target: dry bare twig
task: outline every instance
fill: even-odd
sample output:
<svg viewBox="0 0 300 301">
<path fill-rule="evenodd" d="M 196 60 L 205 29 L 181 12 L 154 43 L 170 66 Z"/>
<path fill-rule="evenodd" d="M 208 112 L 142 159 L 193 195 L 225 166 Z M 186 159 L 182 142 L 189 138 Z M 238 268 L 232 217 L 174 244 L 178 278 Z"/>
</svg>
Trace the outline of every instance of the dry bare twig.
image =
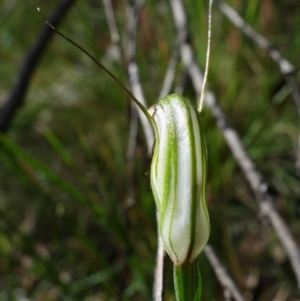
<svg viewBox="0 0 300 301">
<path fill-rule="evenodd" d="M 283 301 L 287 300 L 287 299 L 289 296 L 289 292 L 286 288 L 282 287 L 280 287 L 280 288 L 275 296 L 272 300 L 273 301 Z"/>
<path fill-rule="evenodd" d="M 140 12 L 146 0 L 136 0 L 133 5 L 127 0 L 127 37 L 125 53 L 126 60 L 128 61 L 127 72 L 132 93 L 146 108 L 147 106 L 146 100 L 144 96 L 141 84 L 140 84 L 138 68 L 135 60 L 136 48 L 136 41 L 137 25 Z M 154 135 L 153 131 L 149 122 L 142 112 L 138 109 L 139 117 L 142 124 L 146 140 L 148 152 L 149 157 L 152 151 L 154 140 Z"/>
<path fill-rule="evenodd" d="M 130 123 L 128 143 L 126 154 L 127 166 L 127 187 L 126 206 L 130 207 L 134 205 L 135 201 L 134 194 L 134 168 L 135 164 L 134 160 L 134 156 L 136 148 L 136 142 L 138 131 L 138 122 L 139 120 L 137 111 L 135 106 L 132 102 L 130 105 L 131 114 L 130 117 Z M 119 57 L 123 63 L 125 68 L 125 59 L 120 36 L 116 21 L 114 9 L 111 0 L 103 0 L 104 7 L 107 21 L 110 33 L 111 39 L 113 43 L 112 47 L 116 47 L 117 52 Z"/>
<path fill-rule="evenodd" d="M 154 277 L 153 296 L 153 300 L 156 301 L 162 301 L 163 299 L 164 285 L 164 260 L 166 253 L 164 249 L 164 247 L 162 239 L 158 230 L 157 229 L 158 241 L 157 251 L 156 260 L 156 264 Z"/>
<path fill-rule="evenodd" d="M 215 272 L 218 279 L 224 290 L 224 294 L 226 298 L 230 300 L 233 298 L 237 301 L 245 301 L 244 297 L 242 295 L 235 284 L 232 279 L 228 274 L 226 270 L 216 255 L 212 247 L 208 244 L 205 248 L 204 251 L 212 266 Z"/>
<path fill-rule="evenodd" d="M 112 3 L 111 4 L 111 0 L 102 0 L 104 6 L 106 17 L 108 24 L 112 41 L 114 43 L 120 46 L 121 46 L 120 43 L 121 41 L 116 21 Z"/>
<path fill-rule="evenodd" d="M 35 42 L 29 50 L 22 63 L 17 73 L 17 77 L 15 78 L 13 86 L 7 99 L 3 106 L 0 109 L 0 132 L 4 132 L 8 130 L 10 124 L 18 108 L 22 106 L 33 74 L 41 58 L 51 39 L 54 34 L 54 32 L 48 25 L 44 25 L 43 29 L 37 38 Z M 58 6 L 57 6 L 52 14 L 49 19 L 49 21 L 53 26 L 57 27 L 61 22 L 72 6 L 75 2 L 75 0 L 62 0 Z"/>
<path fill-rule="evenodd" d="M 244 147 L 240 138 L 235 130 L 230 126 L 225 114 L 219 105 L 215 96 L 209 89 L 205 97 L 205 105 L 210 108 L 216 120 L 217 125 L 221 130 L 226 141 L 234 157 L 241 168 L 253 191 L 262 213 L 269 218 L 283 246 L 288 257 L 295 275 L 299 289 L 300 287 L 300 253 L 297 244 L 285 222 L 280 216 L 273 205 L 273 197 L 267 192 L 268 185 L 264 180 L 262 174 L 260 173 Z M 190 76 L 196 91 L 200 95 L 203 79 L 203 75 L 194 55 L 194 50 L 187 39 L 188 34 L 186 16 L 183 4 L 181 0 L 170 0 L 175 24 L 181 44 L 180 49 L 183 63 L 189 71 Z"/>
</svg>

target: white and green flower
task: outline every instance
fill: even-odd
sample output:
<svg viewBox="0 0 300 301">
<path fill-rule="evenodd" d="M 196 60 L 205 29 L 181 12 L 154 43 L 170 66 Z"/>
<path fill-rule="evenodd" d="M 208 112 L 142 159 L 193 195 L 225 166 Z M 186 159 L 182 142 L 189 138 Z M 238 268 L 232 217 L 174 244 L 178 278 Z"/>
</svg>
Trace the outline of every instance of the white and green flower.
<svg viewBox="0 0 300 301">
<path fill-rule="evenodd" d="M 207 155 L 205 139 L 202 130 L 199 119 L 199 114 L 189 100 L 179 95 L 172 94 L 159 101 L 155 108 L 153 116 L 156 126 L 156 142 L 151 169 L 151 180 L 152 188 L 158 211 L 159 225 L 159 230 L 166 250 L 175 265 L 179 265 L 192 262 L 200 253 L 208 241 L 210 230 L 210 225 L 208 212 L 206 202 L 206 181 Z"/>
</svg>

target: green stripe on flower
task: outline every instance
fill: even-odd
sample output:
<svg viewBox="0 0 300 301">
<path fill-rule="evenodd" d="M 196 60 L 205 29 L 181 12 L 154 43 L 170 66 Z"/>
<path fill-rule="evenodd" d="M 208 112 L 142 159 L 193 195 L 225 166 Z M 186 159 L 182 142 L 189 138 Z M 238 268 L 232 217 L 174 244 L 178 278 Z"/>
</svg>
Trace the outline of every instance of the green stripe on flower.
<svg viewBox="0 0 300 301">
<path fill-rule="evenodd" d="M 178 95 L 173 94 L 164 98 L 157 104 L 153 117 L 157 126 L 156 141 L 151 169 L 151 184 L 158 210 L 159 224 L 159 229 L 165 248 L 175 265 L 191 262 L 196 258 L 203 249 L 208 240 L 210 229 L 209 218 L 206 203 L 206 161 L 207 161 L 205 140 L 202 131 L 199 119 L 198 113 L 189 100 Z"/>
</svg>

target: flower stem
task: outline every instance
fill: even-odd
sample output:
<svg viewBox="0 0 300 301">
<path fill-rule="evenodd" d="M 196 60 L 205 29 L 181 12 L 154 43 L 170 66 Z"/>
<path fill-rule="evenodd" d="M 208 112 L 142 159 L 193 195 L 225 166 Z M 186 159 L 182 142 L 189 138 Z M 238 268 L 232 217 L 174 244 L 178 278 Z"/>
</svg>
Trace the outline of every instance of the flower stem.
<svg viewBox="0 0 300 301">
<path fill-rule="evenodd" d="M 200 301 L 201 297 L 202 287 L 202 282 L 198 260 L 195 260 L 194 262 L 177 266 L 174 264 L 174 282 L 176 297 L 176 301 Z"/>
</svg>

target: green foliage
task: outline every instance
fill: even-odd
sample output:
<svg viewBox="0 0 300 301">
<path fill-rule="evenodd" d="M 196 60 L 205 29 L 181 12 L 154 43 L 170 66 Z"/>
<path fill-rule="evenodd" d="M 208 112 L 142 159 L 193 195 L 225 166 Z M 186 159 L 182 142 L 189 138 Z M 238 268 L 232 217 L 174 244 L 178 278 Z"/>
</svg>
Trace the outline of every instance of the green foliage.
<svg viewBox="0 0 300 301">
<path fill-rule="evenodd" d="M 131 177 L 126 160 L 126 151 L 129 129 L 127 96 L 108 76 L 73 47 L 55 35 L 33 77 L 24 105 L 19 111 L 7 135 L 0 137 L 0 180 L 0 300 L 19 300 L 23 294 L 30 300 L 151 300 L 156 248 L 156 223 L 154 202 L 150 189 L 149 162 L 142 130 L 138 134 L 134 173 Z M 290 226 L 295 237 L 299 237 L 300 222 L 295 213 L 299 182 L 294 167 L 297 142 L 297 116 L 293 101 L 278 67 L 266 54 L 240 32 L 214 6 L 213 11 L 212 48 L 209 81 L 232 125 L 237 129 L 253 159 L 268 180 L 279 192 L 275 205 Z M 256 300 L 271 300 L 282 285 L 290 292 L 290 300 L 296 300 L 295 280 L 281 246 L 272 229 L 257 218 L 258 209 L 251 191 L 229 150 L 209 111 L 204 108 L 202 121 L 208 148 L 208 202 L 211 218 L 212 233 L 210 241 L 241 289 Z M 36 10 L 38 5 L 48 17 L 58 1 L 36 1 L 3 1 L 0 10 L 0 75 L 0 105 L 4 102 L 25 54 L 44 25 Z M 141 15 L 137 44 L 137 59 L 142 83 L 149 105 L 156 103 L 170 56 L 175 46 L 176 35 L 169 6 L 166 1 L 148 1 Z M 62 31 L 93 52 L 122 82 L 126 83 L 126 75 L 119 61 L 114 58 L 104 11 L 100 1 L 78 1 L 60 27 Z M 264 34 L 292 62 L 298 62 L 300 39 L 298 26 L 300 7 L 295 1 L 271 1 L 273 16 L 267 23 L 263 21 L 267 13 L 260 1 L 237 2 L 228 0 L 260 32 Z M 191 38 L 196 49 L 199 62 L 204 66 L 206 46 L 206 5 L 201 1 L 194 6 L 195 1 L 186 0 Z M 222 291 L 206 258 L 201 255 L 200 262 L 204 290 L 202 300 L 221 300 Z M 121 34 L 125 31 L 125 9 L 123 1 L 113 1 Z M 174 300 L 171 262 L 166 262 L 166 300 Z M 197 100 L 188 80 L 184 95 L 192 100 Z M 251 276 L 259 281 L 254 289 L 246 285 L 246 278 Z M 182 67 L 179 63 L 173 89 L 181 82 Z"/>
</svg>

